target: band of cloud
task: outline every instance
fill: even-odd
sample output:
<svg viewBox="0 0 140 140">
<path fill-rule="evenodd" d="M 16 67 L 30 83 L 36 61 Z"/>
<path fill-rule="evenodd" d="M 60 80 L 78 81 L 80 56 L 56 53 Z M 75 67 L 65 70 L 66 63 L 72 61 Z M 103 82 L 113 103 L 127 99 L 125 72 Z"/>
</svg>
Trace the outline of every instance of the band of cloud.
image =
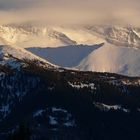
<svg viewBox="0 0 140 140">
<path fill-rule="evenodd" d="M 140 11 L 140 1 L 138 0 L 116 0 L 118 1 L 112 0 L 59 0 L 7 0 L 0 0 L 0 12 L 1 24 L 15 23 L 19 23 L 33 21 L 40 23 L 57 24 L 55 23 L 62 24 L 70 24 L 68 23 L 73 24 L 71 23 L 77 24 L 81 23 L 85 24 L 89 23 L 90 24 L 130 24 L 138 26 L 140 25 L 140 19 L 139 21 Z"/>
</svg>

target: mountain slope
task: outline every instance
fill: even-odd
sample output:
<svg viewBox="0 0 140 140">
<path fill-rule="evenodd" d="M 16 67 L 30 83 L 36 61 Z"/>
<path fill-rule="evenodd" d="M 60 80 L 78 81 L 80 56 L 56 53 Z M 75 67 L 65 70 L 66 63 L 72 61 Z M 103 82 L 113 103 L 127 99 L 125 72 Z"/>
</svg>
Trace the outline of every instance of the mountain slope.
<svg viewBox="0 0 140 140">
<path fill-rule="evenodd" d="M 29 47 L 56 47 L 69 45 L 84 44 L 90 45 L 103 43 L 107 41 L 109 43 L 113 44 L 113 45 L 129 47 L 135 47 L 139 48 L 140 44 L 140 28 L 117 26 L 87 26 L 89 25 L 82 26 L 84 25 L 78 26 L 41 26 L 21 25 L 6 25 L 4 26 L 0 26 L 0 42 L 1 44 L 10 45 L 14 45 L 20 47 L 28 48 Z"/>
<path fill-rule="evenodd" d="M 114 74 L 104 73 L 82 72 L 71 70 L 55 71 L 52 69 L 46 69 L 41 67 L 32 61 L 29 65 L 19 70 L 17 69 L 11 69 L 10 73 L 5 66 L 0 65 L 0 135 L 0 139 L 5 140 L 11 136 L 18 140 L 22 139 L 25 134 L 36 140 L 50 139 L 51 140 L 57 138 L 71 140 L 92 140 L 95 138 L 99 140 L 108 139 L 108 137 L 112 137 L 116 136 L 113 140 L 117 140 L 121 138 L 131 140 L 140 138 L 139 130 L 140 126 L 140 114 L 139 110 L 140 106 L 140 96 L 139 92 L 140 88 L 140 78 L 134 77 L 133 78 Z M 27 130 L 26 128 L 32 132 L 26 134 Z M 23 132 L 21 136 L 20 130 Z M 19 138 L 15 138 L 16 135 Z"/>
<path fill-rule="evenodd" d="M 88 71 L 105 72 L 117 73 L 125 75 L 134 76 L 140 76 L 140 70 L 139 72 L 140 66 L 140 50 L 130 47 L 122 47 L 117 46 L 107 43 L 103 44 L 100 44 L 91 46 L 85 45 L 66 46 L 55 48 L 28 48 L 27 50 L 53 63 L 62 67 L 76 68 L 76 69 L 84 71 Z"/>
<path fill-rule="evenodd" d="M 46 66 L 54 67 L 56 66 L 52 64 L 48 62 L 48 61 L 41 58 L 29 52 L 22 48 L 4 45 L 1 45 L 0 48 L 0 63 L 4 65 L 4 64 L 8 64 L 12 66 L 13 67 L 17 67 L 15 66 L 19 67 L 18 66 L 17 60 L 20 60 L 27 59 L 32 61 L 37 60 L 43 63 L 45 67 Z M 19 64 L 20 66 L 20 63 Z"/>
<path fill-rule="evenodd" d="M 118 73 L 126 75 L 135 76 L 136 76 L 140 75 L 140 50 L 131 48 L 123 47 L 117 47 L 109 44 L 105 44 L 105 45 L 101 47 L 94 51 L 81 62 L 77 68 L 81 70 L 88 71 L 92 71 L 109 72 Z"/>
<path fill-rule="evenodd" d="M 140 28 L 138 28 L 127 26 L 129 27 L 121 26 L 90 26 L 88 27 L 87 25 L 86 29 L 89 30 L 87 31 L 93 34 L 94 35 L 98 35 L 101 37 L 99 38 L 103 38 L 109 43 L 117 46 L 132 47 L 139 48 L 140 46 Z"/>
<path fill-rule="evenodd" d="M 27 50 L 42 58 L 47 60 L 52 63 L 58 65 L 62 67 L 71 67 L 71 68 L 76 66 L 85 58 L 93 51 L 101 47 L 104 44 L 99 44 L 95 45 L 76 45 L 66 46 L 54 48 L 38 48 L 40 47 L 27 48 Z"/>
<path fill-rule="evenodd" d="M 48 25 L 48 27 L 43 27 L 25 26 L 14 26 L 8 25 L 6 26 L 0 26 L 0 43 L 2 44 L 16 46 L 25 48 L 29 47 L 38 46 L 44 47 L 42 46 L 54 47 L 66 45 L 72 45 L 76 44 L 76 41 L 74 41 L 69 38 L 64 34 L 60 32 L 56 31 L 51 27 L 51 29 Z"/>
</svg>

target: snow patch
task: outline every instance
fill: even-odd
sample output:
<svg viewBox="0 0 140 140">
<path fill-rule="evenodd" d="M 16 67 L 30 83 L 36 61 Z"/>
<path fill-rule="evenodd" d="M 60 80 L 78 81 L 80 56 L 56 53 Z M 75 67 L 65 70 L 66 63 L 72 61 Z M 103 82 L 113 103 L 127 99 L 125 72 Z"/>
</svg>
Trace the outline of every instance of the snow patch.
<svg viewBox="0 0 140 140">
<path fill-rule="evenodd" d="M 68 83 L 71 87 L 79 89 L 86 88 L 90 88 L 92 90 L 96 90 L 95 84 L 93 83 L 86 84 L 84 83 L 77 83 L 79 84 L 75 83 L 68 82 Z"/>
<path fill-rule="evenodd" d="M 115 110 L 121 110 L 127 113 L 128 113 L 131 111 L 127 109 L 122 107 L 123 106 L 117 105 L 109 105 L 102 103 L 94 102 L 93 104 L 98 108 L 99 108 L 104 111 Z"/>
<path fill-rule="evenodd" d="M 63 109 L 59 108 L 52 107 L 52 112 L 60 112 L 67 113 L 67 111 Z"/>
<path fill-rule="evenodd" d="M 56 118 L 52 116 L 49 116 L 49 123 L 52 125 L 57 125 L 58 123 L 56 120 Z"/>
<path fill-rule="evenodd" d="M 42 113 L 46 110 L 39 110 L 33 114 L 33 116 L 34 118 L 42 115 Z"/>
<path fill-rule="evenodd" d="M 5 105 L 2 105 L 0 109 L 0 113 L 4 114 L 3 115 L 3 119 L 4 118 L 12 111 L 10 111 L 10 107 L 9 104 Z"/>
</svg>

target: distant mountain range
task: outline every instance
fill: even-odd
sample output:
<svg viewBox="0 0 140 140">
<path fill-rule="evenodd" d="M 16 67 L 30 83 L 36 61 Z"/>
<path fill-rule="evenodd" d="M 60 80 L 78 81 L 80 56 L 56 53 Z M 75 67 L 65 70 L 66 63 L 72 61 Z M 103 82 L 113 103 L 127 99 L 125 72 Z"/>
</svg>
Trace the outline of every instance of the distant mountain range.
<svg viewBox="0 0 140 140">
<path fill-rule="evenodd" d="M 33 57 L 39 59 L 44 59 L 43 61 L 49 62 L 53 64 L 58 66 L 63 67 L 85 71 L 89 71 L 106 72 L 115 73 L 132 76 L 140 76 L 140 62 L 139 64 L 140 58 L 140 48 L 139 50 L 140 42 L 140 29 L 138 28 L 127 27 L 113 26 L 112 27 L 106 26 L 72 26 L 74 27 L 68 26 L 45 26 L 47 27 L 20 25 L 7 25 L 5 26 L 0 26 L 0 41 L 2 50 L 6 53 L 12 54 L 14 56 L 18 56 L 22 58 L 24 57 L 28 58 Z M 14 49 L 15 53 L 8 48 Z"/>
</svg>

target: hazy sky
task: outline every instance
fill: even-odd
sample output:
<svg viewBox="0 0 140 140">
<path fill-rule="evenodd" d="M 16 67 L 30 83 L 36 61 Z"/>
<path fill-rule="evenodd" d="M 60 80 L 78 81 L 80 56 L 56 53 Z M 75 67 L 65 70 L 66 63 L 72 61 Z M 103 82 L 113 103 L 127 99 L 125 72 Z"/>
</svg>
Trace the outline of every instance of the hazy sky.
<svg viewBox="0 0 140 140">
<path fill-rule="evenodd" d="M 11 23 L 15 23 L 26 22 L 35 21 L 39 23 L 54 24 L 72 24 L 70 23 L 79 24 L 86 24 L 84 23 L 96 24 L 100 23 L 101 24 L 117 24 L 140 25 L 140 0 L 0 0 L 0 17 L 1 21 L 0 21 L 2 24 Z"/>
</svg>

